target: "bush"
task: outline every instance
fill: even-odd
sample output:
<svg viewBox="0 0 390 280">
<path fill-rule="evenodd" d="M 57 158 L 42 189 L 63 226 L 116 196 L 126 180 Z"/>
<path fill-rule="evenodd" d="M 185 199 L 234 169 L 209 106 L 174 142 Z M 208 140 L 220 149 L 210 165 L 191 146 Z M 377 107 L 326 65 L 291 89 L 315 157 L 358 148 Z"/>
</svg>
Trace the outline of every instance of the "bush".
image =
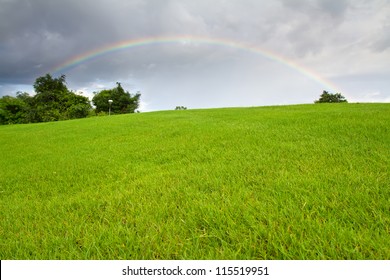
<svg viewBox="0 0 390 280">
<path fill-rule="evenodd" d="M 328 92 L 324 90 L 322 94 L 319 99 L 320 100 L 316 100 L 315 103 L 345 103 L 347 102 L 346 98 L 339 93 L 334 94 L 328 93 Z"/>
</svg>

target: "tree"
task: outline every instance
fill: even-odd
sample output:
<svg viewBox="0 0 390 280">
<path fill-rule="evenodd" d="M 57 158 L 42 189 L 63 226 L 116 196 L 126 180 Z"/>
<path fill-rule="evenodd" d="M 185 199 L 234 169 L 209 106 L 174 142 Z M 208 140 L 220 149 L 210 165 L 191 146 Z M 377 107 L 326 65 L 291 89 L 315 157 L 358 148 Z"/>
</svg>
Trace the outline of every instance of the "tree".
<svg viewBox="0 0 390 280">
<path fill-rule="evenodd" d="M 90 102 L 88 98 L 84 96 L 75 94 L 71 94 L 66 105 L 67 108 L 65 113 L 67 118 L 70 119 L 83 118 L 87 117 L 92 108 Z"/>
<path fill-rule="evenodd" d="M 316 100 L 315 103 L 343 103 L 347 102 L 346 98 L 339 93 L 334 94 L 328 93 L 328 92 L 324 90 L 321 96 L 320 96 L 319 100 Z"/>
<path fill-rule="evenodd" d="M 139 92 L 133 96 L 129 92 L 124 90 L 119 82 L 117 82 L 117 87 L 112 89 L 107 90 L 103 90 L 95 94 L 92 100 L 93 103 L 96 107 L 96 113 L 103 112 L 109 112 L 111 106 L 111 112 L 115 114 L 134 113 L 137 108 L 139 107 L 139 103 L 141 94 Z M 109 103 L 108 100 L 112 100 L 113 101 L 111 105 Z"/>
<path fill-rule="evenodd" d="M 55 94 L 56 93 L 64 92 L 68 92 L 68 90 L 66 86 L 66 80 L 65 82 L 66 77 L 65 75 L 61 75 L 61 76 L 57 78 L 52 78 L 51 74 L 46 74 L 45 76 L 37 78 L 34 84 L 34 88 L 36 93 L 38 94 L 51 93 Z"/>
<path fill-rule="evenodd" d="M 57 78 L 53 78 L 49 73 L 47 75 L 37 78 L 34 84 L 34 88 L 36 92 L 36 96 L 31 96 L 27 93 L 18 92 L 16 97 L 5 96 L 0 99 L 0 124 L 20 123 L 41 122 L 62 120 L 87 117 L 91 109 L 91 106 L 88 98 L 74 93 L 67 88 L 64 74 Z"/>
<path fill-rule="evenodd" d="M 34 88 L 36 92 L 33 103 L 34 105 L 34 121 L 39 122 L 53 121 L 87 117 L 88 113 L 91 108 L 88 98 L 74 93 L 67 88 L 65 79 L 66 78 L 64 74 L 57 78 L 53 78 L 50 74 L 46 74 L 45 76 L 37 78 L 34 84 Z"/>
<path fill-rule="evenodd" d="M 13 124 L 24 123 L 28 122 L 28 105 L 21 99 L 10 96 L 3 96 L 0 100 L 0 124 Z"/>
<path fill-rule="evenodd" d="M 176 106 L 175 110 L 187 110 L 187 107 L 183 106 Z"/>
</svg>

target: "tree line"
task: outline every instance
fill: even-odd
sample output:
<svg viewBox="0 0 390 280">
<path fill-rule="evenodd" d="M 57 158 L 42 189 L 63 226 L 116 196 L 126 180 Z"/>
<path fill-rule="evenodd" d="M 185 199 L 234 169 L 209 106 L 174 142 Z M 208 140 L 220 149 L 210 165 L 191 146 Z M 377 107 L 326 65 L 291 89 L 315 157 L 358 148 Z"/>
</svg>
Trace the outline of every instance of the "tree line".
<svg viewBox="0 0 390 280">
<path fill-rule="evenodd" d="M 25 92 L 18 92 L 15 97 L 6 95 L 0 98 L 0 124 L 10 124 L 33 123 L 66 120 L 80 118 L 84 118 L 88 116 L 99 114 L 110 111 L 115 114 L 134 113 L 139 106 L 140 97 L 140 93 L 133 95 L 123 89 L 120 83 L 113 89 L 106 89 L 95 93 L 92 102 L 95 108 L 92 107 L 90 100 L 86 97 L 75 93 L 67 88 L 65 75 L 55 78 L 48 74 L 36 79 L 33 86 L 36 94 L 32 96 Z M 109 104 L 108 100 L 112 100 L 112 104 Z"/>
<path fill-rule="evenodd" d="M 89 116 L 104 114 L 110 112 L 114 114 L 119 114 L 134 113 L 139 106 L 141 94 L 139 92 L 133 95 L 123 89 L 118 81 L 116 87 L 111 89 L 107 89 L 94 93 L 94 97 L 92 98 L 93 108 L 90 101 L 87 97 L 77 94 L 67 88 L 65 75 L 55 78 L 48 74 L 45 75 L 36 79 L 33 86 L 36 94 L 32 96 L 25 92 L 18 92 L 15 97 L 6 95 L 0 98 L 0 124 L 12 124 L 33 123 L 55 121 L 82 118 Z M 342 103 L 348 101 L 340 93 L 332 94 L 324 90 L 320 98 L 314 103 Z M 184 110 L 188 108 L 183 106 L 177 106 L 175 110 Z"/>
</svg>

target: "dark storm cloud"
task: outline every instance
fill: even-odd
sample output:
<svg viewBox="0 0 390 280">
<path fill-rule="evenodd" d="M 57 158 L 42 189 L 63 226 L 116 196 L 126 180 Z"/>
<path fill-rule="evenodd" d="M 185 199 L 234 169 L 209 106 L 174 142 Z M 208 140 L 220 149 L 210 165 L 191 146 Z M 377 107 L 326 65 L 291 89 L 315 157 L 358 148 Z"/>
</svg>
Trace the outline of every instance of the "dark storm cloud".
<svg viewBox="0 0 390 280">
<path fill-rule="evenodd" d="M 143 16 L 136 12 L 131 14 L 133 7 L 129 7 L 128 15 L 123 12 L 128 4 L 115 1 L 41 1 L 14 0 L 10 1 L 1 1 L 0 20 L 1 52 L 2 76 L 8 72 L 11 77 L 13 71 L 6 71 L 10 68 L 24 68 L 20 73 L 33 72 L 36 67 L 40 67 L 46 70 L 63 61 L 69 56 L 86 51 L 92 48 L 132 35 L 133 30 L 140 32 L 145 31 L 139 25 L 132 24 L 137 20 L 137 16 Z M 125 17 L 132 18 L 130 22 L 125 21 Z M 135 1 L 132 1 L 133 6 L 137 6 Z"/>
<path fill-rule="evenodd" d="M 64 52 L 72 41 L 66 40 L 67 36 L 72 30 L 70 23 L 64 22 L 64 25 L 59 24 L 61 17 L 46 10 L 42 2 L 38 1 L 1 1 L 0 18 L 1 50 L 0 62 L 2 66 L 0 69 L 1 80 L 5 80 L 14 78 L 22 81 L 27 78 L 32 78 L 39 68 L 46 67 L 56 61 L 57 57 L 56 53 Z M 47 7 L 51 5 L 48 2 Z"/>
</svg>

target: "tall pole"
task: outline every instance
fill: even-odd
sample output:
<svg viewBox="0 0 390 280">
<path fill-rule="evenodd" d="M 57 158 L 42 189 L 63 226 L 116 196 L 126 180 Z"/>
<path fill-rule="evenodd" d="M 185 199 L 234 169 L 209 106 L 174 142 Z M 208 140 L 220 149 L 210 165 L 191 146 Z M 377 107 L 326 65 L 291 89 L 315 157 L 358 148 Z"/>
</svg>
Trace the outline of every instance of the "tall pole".
<svg viewBox="0 0 390 280">
<path fill-rule="evenodd" d="M 114 100 L 108 100 L 109 104 L 109 117 L 111 113 L 111 105 L 113 101 Z"/>
</svg>

